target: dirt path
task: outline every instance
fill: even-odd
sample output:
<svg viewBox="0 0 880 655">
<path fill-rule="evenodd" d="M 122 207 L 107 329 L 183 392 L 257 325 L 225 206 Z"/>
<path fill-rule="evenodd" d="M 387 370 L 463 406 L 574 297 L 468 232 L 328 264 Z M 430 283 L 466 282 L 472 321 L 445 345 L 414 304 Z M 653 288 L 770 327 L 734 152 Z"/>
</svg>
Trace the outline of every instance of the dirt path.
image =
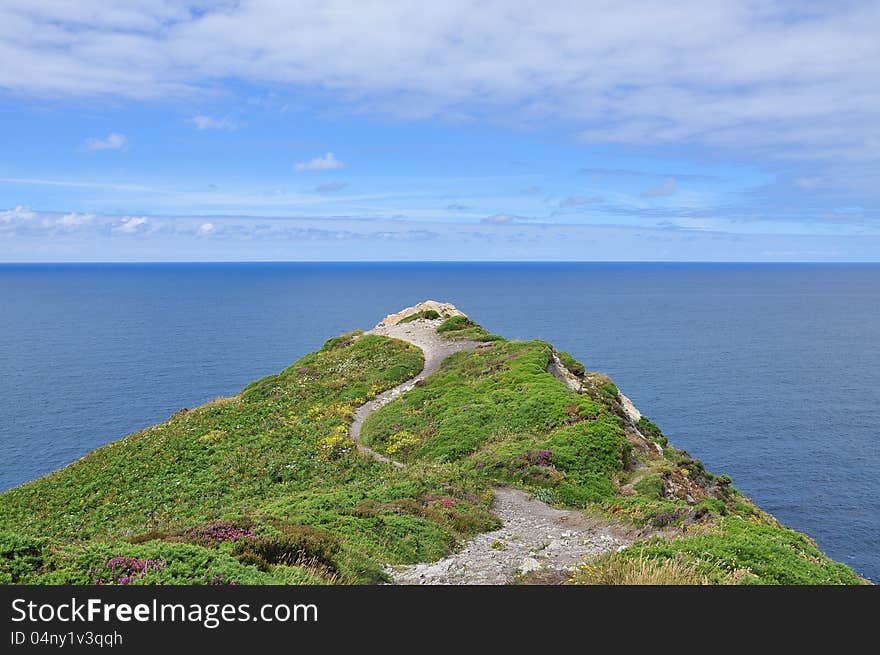
<svg viewBox="0 0 880 655">
<path fill-rule="evenodd" d="M 509 488 L 497 488 L 492 510 L 504 523 L 503 528 L 478 535 L 460 551 L 440 561 L 387 569 L 395 584 L 506 584 L 517 581 L 525 574 L 541 575 L 550 573 L 549 581 L 562 582 L 576 565 L 630 544 L 633 538 L 621 530 L 595 521 L 576 511 L 556 509 L 532 497 L 527 492 Z"/>
<path fill-rule="evenodd" d="M 477 348 L 481 343 L 474 341 L 445 339 L 436 332 L 436 328 L 443 322 L 439 319 L 435 320 L 422 319 L 417 321 L 387 326 L 381 324 L 366 334 L 377 334 L 406 341 L 420 348 L 424 352 L 425 365 L 421 372 L 413 378 L 380 394 L 355 410 L 354 418 L 349 429 L 350 436 L 357 445 L 358 450 L 370 455 L 377 460 L 402 468 L 403 464 L 373 450 L 362 443 L 361 432 L 365 420 L 374 412 L 413 388 L 417 382 L 426 378 L 436 370 L 445 358 L 454 353 Z"/>
<path fill-rule="evenodd" d="M 629 544 L 633 538 L 621 530 L 592 520 L 580 512 L 556 509 L 534 498 L 524 491 L 508 488 L 498 488 L 495 492 L 492 510 L 503 522 L 503 528 L 478 535 L 460 551 L 440 561 L 387 569 L 392 582 L 398 584 L 505 584 L 518 581 L 525 574 L 551 573 L 557 580 L 566 576 L 576 565 Z M 369 332 L 406 341 L 420 348 L 425 356 L 425 366 L 417 376 L 383 393 L 356 409 L 349 433 L 359 450 L 382 462 L 401 468 L 405 465 L 371 449 L 361 442 L 361 433 L 364 422 L 373 412 L 399 397 L 438 369 L 445 358 L 454 353 L 477 348 L 481 343 L 473 341 L 444 339 L 435 329 L 443 321 L 422 319 L 408 323 L 381 324 Z M 573 385 L 560 361 L 555 360 L 551 372 L 568 384 Z"/>
</svg>

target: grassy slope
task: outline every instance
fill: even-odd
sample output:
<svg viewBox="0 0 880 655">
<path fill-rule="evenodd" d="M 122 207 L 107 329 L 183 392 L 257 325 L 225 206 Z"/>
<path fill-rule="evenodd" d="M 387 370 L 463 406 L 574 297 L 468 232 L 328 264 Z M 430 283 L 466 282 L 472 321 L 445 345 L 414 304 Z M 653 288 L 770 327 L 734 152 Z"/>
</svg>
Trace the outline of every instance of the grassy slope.
<svg viewBox="0 0 880 655">
<path fill-rule="evenodd" d="M 575 577 L 577 582 L 609 581 L 609 574 L 638 559 L 639 567 L 674 561 L 678 576 L 712 582 L 858 583 L 852 570 L 825 557 L 806 536 L 783 528 L 740 495 L 725 476 L 713 477 L 692 457 L 669 446 L 658 428 L 645 419 L 639 427 L 650 443 L 625 426 L 613 384 L 602 376 L 585 373 L 586 394 L 575 394 L 545 371 L 553 351 L 545 342 L 506 342 L 468 321 L 446 322 L 442 334 L 496 340 L 483 350 L 454 354 L 432 378 L 374 414 L 364 426 L 364 437 L 376 448 L 410 464 L 401 471 L 358 455 L 346 435 L 353 407 L 416 373 L 422 367 L 422 353 L 407 344 L 376 336 L 342 335 L 280 373 L 252 384 L 237 396 L 176 414 L 166 422 L 107 445 L 61 471 L 0 495 L 0 582 L 87 583 L 99 580 L 136 583 L 273 583 L 374 582 L 382 578 L 382 565 L 438 559 L 462 540 L 497 523 L 487 510 L 492 487 L 500 483 L 525 487 L 547 502 L 581 508 L 633 524 L 661 528 L 678 539 L 643 542 L 598 565 L 583 568 Z M 562 362 L 579 375 L 584 369 L 568 355 Z"/>
<path fill-rule="evenodd" d="M 727 476 L 713 476 L 688 454 L 672 448 L 655 424 L 644 418 L 638 427 L 647 440 L 625 425 L 615 386 L 604 376 L 585 374 L 588 394 L 575 394 L 545 371 L 554 350 L 543 341 L 494 343 L 488 348 L 452 356 L 428 382 L 370 416 L 362 432 L 372 447 L 410 462 L 450 463 L 489 484 L 510 484 L 526 488 L 543 500 L 564 506 L 583 508 L 626 523 L 663 530 L 663 537 L 639 543 L 618 556 L 661 564 L 664 560 L 681 561 L 709 582 L 829 584 L 860 582 L 851 569 L 824 556 L 807 536 L 782 527 L 733 488 Z M 588 582 L 601 572 L 602 563 L 581 569 L 574 582 Z M 577 374 L 583 372 L 583 366 L 567 355 L 562 361 Z"/>
<path fill-rule="evenodd" d="M 412 562 L 444 556 L 457 540 L 495 524 L 485 508 L 488 499 L 419 469 L 400 471 L 357 455 L 346 434 L 353 406 L 414 375 L 424 365 L 421 352 L 406 343 L 369 335 L 352 342 L 348 336 L 331 340 L 322 351 L 304 357 L 280 374 L 251 384 L 237 396 L 178 413 L 165 422 L 100 448 L 65 469 L 0 495 L 0 578 L 0 582 L 86 583 L 104 574 L 104 563 L 115 556 L 166 562 L 135 582 L 202 583 L 217 580 L 256 583 L 316 581 L 316 573 L 343 582 L 372 582 L 381 578 L 381 565 L 387 562 Z M 242 518 L 250 523 L 254 534 L 284 536 L 299 524 L 313 525 L 331 534 L 340 549 L 327 561 L 301 561 L 296 547 L 289 557 L 245 566 L 232 556 L 233 542 L 186 543 L 186 530 Z M 133 544 L 145 535 L 160 538 Z"/>
</svg>

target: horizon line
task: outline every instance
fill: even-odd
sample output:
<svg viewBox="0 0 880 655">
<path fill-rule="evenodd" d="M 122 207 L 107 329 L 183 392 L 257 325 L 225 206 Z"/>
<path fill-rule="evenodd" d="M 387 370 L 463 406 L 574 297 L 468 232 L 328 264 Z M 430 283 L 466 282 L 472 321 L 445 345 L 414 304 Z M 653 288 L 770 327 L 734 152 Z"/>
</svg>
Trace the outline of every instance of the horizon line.
<svg viewBox="0 0 880 655">
<path fill-rule="evenodd" d="M 763 264 L 774 265 L 819 264 L 838 265 L 845 264 L 876 265 L 880 264 L 880 260 L 789 260 L 783 261 L 761 260 L 466 260 L 427 259 L 423 260 L 103 260 L 73 261 L 0 261 L 0 266 L 83 265 L 155 265 L 218 264 Z"/>
</svg>

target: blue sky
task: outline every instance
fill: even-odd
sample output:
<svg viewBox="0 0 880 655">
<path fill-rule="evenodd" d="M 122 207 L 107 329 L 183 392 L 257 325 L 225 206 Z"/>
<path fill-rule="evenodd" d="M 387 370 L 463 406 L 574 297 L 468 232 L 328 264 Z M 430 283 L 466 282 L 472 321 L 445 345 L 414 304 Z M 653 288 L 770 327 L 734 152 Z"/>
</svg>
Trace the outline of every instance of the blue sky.
<svg viewBox="0 0 880 655">
<path fill-rule="evenodd" d="M 544 3 L 538 15 L 530 2 L 382 3 L 244 1 L 183 3 L 141 0 L 95 1 L 7 0 L 0 9 L 0 261 L 411 260 L 621 260 L 880 261 L 880 7 L 875 3 L 626 2 Z"/>
</svg>

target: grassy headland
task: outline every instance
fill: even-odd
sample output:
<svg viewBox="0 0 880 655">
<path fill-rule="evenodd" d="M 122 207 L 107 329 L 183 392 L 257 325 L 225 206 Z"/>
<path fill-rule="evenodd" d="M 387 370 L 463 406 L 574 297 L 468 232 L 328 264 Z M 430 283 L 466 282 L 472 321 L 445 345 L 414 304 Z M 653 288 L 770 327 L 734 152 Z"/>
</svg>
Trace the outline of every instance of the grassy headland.
<svg viewBox="0 0 880 655">
<path fill-rule="evenodd" d="M 564 365 L 584 383 L 578 394 L 547 372 L 555 350 L 543 341 L 511 342 L 490 334 L 466 317 L 452 317 L 438 327 L 440 335 L 484 341 L 483 348 L 450 356 L 436 373 L 368 418 L 361 436 L 374 449 L 408 464 L 400 470 L 358 453 L 347 434 L 354 408 L 421 371 L 423 353 L 403 341 L 354 332 L 335 338 L 280 373 L 252 383 L 237 395 L 176 413 L 165 422 L 106 445 L 59 471 L 0 495 L 0 582 L 48 584 L 274 584 L 373 583 L 385 580 L 384 566 L 439 559 L 476 533 L 496 528 L 499 521 L 489 512 L 493 488 L 503 484 L 527 489 L 542 501 L 642 529 L 647 538 L 617 554 L 578 569 L 571 581 L 589 584 L 669 579 L 715 583 L 855 584 L 862 581 L 851 569 L 824 556 L 809 538 L 780 525 L 737 491 L 727 476 L 713 476 L 693 457 L 672 447 L 659 428 L 647 419 L 631 425 L 611 380 L 590 372 L 567 353 L 557 353 Z"/>
</svg>

